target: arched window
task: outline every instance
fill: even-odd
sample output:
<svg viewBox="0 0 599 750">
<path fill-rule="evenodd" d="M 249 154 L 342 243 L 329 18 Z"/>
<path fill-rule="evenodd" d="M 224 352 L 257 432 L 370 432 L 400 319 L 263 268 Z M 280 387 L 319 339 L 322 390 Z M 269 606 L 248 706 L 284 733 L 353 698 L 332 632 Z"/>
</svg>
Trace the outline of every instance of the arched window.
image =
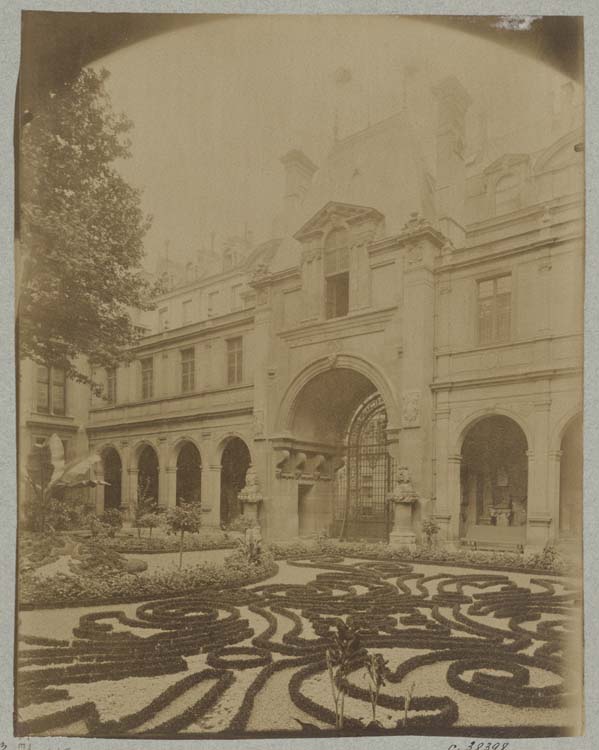
<svg viewBox="0 0 599 750">
<path fill-rule="evenodd" d="M 331 231 L 326 239 L 324 251 L 324 270 L 326 285 L 326 319 L 347 316 L 349 309 L 349 243 L 346 229 L 339 228 Z"/>
</svg>

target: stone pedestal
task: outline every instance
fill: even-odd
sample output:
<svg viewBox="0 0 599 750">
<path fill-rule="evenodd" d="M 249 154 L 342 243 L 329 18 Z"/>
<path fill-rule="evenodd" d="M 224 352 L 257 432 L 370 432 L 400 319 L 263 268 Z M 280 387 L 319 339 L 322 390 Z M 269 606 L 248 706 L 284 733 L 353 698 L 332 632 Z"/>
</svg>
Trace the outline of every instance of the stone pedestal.
<svg viewBox="0 0 599 750">
<path fill-rule="evenodd" d="M 413 530 L 412 519 L 413 506 L 417 502 L 418 497 L 412 486 L 407 467 L 399 466 L 397 476 L 393 490 L 388 494 L 387 499 L 394 507 L 393 527 L 389 537 L 389 545 L 395 547 L 407 547 L 414 550 L 416 543 L 416 537 Z"/>
<path fill-rule="evenodd" d="M 416 543 L 416 536 L 412 529 L 412 515 L 413 503 L 403 503 L 396 503 L 394 507 L 394 525 L 389 537 L 389 544 L 393 547 L 405 547 L 414 548 Z"/>
<path fill-rule="evenodd" d="M 257 526 L 259 526 L 258 510 L 259 504 L 263 501 L 263 497 L 260 491 L 256 473 L 256 471 L 251 463 L 246 472 L 245 485 L 238 495 L 238 499 L 242 502 L 245 516 Z"/>
</svg>

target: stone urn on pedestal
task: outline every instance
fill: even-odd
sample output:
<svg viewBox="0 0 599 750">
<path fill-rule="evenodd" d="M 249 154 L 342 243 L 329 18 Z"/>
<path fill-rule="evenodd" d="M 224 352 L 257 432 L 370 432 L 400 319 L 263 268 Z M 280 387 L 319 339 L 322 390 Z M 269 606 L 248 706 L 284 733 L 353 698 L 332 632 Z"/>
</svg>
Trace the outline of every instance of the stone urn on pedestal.
<svg viewBox="0 0 599 750">
<path fill-rule="evenodd" d="M 407 547 L 411 549 L 415 549 L 416 538 L 412 525 L 412 513 L 414 504 L 418 501 L 418 496 L 414 489 L 406 466 L 399 466 L 393 488 L 387 495 L 387 500 L 393 507 L 393 526 L 389 538 L 389 545 L 395 547 Z"/>
<path fill-rule="evenodd" d="M 244 514 L 249 520 L 253 521 L 255 526 L 259 526 L 258 515 L 258 506 L 264 500 L 260 490 L 256 472 L 252 464 L 250 464 L 247 470 L 245 480 L 245 485 L 242 490 L 238 493 L 238 499 L 243 505 Z"/>
</svg>

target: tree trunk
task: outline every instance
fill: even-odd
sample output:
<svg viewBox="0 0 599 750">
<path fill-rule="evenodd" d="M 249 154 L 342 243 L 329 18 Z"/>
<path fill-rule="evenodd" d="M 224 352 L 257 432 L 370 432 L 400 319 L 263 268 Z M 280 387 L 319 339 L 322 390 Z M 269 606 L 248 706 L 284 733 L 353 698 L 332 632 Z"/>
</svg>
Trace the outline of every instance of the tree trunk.
<svg viewBox="0 0 599 750">
<path fill-rule="evenodd" d="M 182 567 L 183 547 L 184 532 L 182 529 L 180 537 L 180 544 L 179 565 L 179 569 L 183 568 Z"/>
</svg>

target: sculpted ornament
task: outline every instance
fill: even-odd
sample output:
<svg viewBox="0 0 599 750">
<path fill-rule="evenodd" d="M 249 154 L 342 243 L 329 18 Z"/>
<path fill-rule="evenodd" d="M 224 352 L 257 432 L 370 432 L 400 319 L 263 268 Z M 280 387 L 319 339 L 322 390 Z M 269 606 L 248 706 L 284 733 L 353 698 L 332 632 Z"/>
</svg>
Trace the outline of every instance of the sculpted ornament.
<svg viewBox="0 0 599 750">
<path fill-rule="evenodd" d="M 421 391 L 407 391 L 402 396 L 403 405 L 402 414 L 402 423 L 404 428 L 418 427 L 420 424 L 421 402 Z"/>
<path fill-rule="evenodd" d="M 263 497 L 260 491 L 257 475 L 255 469 L 251 463 L 247 470 L 245 480 L 245 485 L 238 495 L 238 499 L 245 504 L 250 504 L 255 505 L 263 501 Z"/>
<path fill-rule="evenodd" d="M 267 263 L 262 261 L 257 264 L 253 270 L 252 275 L 252 281 L 259 281 L 263 279 L 269 275 L 269 269 Z"/>
<path fill-rule="evenodd" d="M 421 242 L 417 242 L 408 247 L 406 258 L 408 266 L 413 266 L 417 265 L 421 263 L 423 259 L 423 248 Z"/>
<path fill-rule="evenodd" d="M 407 504 L 412 505 L 418 500 L 418 496 L 414 489 L 407 465 L 398 467 L 394 488 L 387 496 L 387 499 L 395 505 L 402 504 Z"/>
<path fill-rule="evenodd" d="M 394 487 L 392 491 L 387 495 L 386 499 L 394 507 L 393 520 L 393 527 L 389 539 L 390 546 L 399 548 L 404 547 L 413 548 L 416 540 L 412 525 L 412 509 L 419 498 L 412 484 L 407 466 L 400 466 L 397 471 Z"/>
</svg>

